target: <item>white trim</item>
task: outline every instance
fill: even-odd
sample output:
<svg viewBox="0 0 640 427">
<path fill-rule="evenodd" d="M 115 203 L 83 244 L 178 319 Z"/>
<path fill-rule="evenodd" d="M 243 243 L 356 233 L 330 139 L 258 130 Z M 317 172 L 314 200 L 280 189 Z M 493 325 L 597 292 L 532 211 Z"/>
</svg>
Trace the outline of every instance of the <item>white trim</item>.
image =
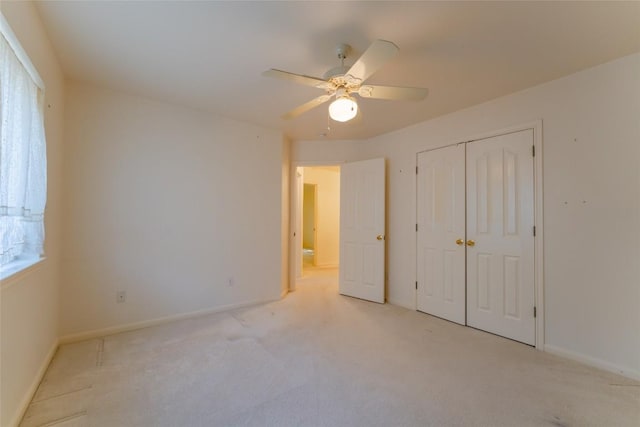
<svg viewBox="0 0 640 427">
<path fill-rule="evenodd" d="M 3 266 L 0 276 L 1 290 L 3 291 L 9 288 L 14 284 L 21 280 L 25 276 L 38 269 L 45 263 L 43 263 L 47 258 L 45 257 L 38 258 L 31 258 L 23 260 L 13 261 L 10 263 Z"/>
<path fill-rule="evenodd" d="M 551 354 L 552 354 L 579 362 L 589 366 L 611 372 L 632 379 L 640 381 L 640 371 L 635 370 L 617 365 L 603 360 L 578 353 L 552 345 L 546 344 L 543 350 Z"/>
<path fill-rule="evenodd" d="M 317 264 L 312 268 L 323 269 L 335 269 L 339 268 L 339 264 Z"/>
<path fill-rule="evenodd" d="M 387 298 L 386 302 L 391 305 L 392 305 L 410 310 L 415 311 L 417 311 L 417 308 L 409 306 L 401 302 L 394 299 L 389 299 Z"/>
<path fill-rule="evenodd" d="M 333 161 L 295 161 L 291 163 L 292 166 L 295 172 L 295 167 L 312 167 L 335 166 L 339 166 L 348 162 L 341 160 L 335 160 Z"/>
<path fill-rule="evenodd" d="M 103 337 L 116 334 L 159 325 L 175 321 L 188 319 L 231 310 L 235 309 L 248 307 L 280 300 L 283 297 L 280 294 L 278 298 L 272 299 L 259 300 L 227 305 L 168 316 L 158 318 L 98 329 L 78 333 L 63 335 L 59 340 L 59 344 L 67 344 L 90 339 Z"/>
<path fill-rule="evenodd" d="M 534 132 L 533 143 L 535 148 L 534 167 L 534 224 L 536 228 L 536 236 L 534 240 L 534 292 L 535 304 L 537 312 L 535 334 L 535 349 L 544 350 L 544 317 L 545 313 L 544 306 L 544 247 L 543 238 L 544 234 L 543 221 L 543 133 L 543 121 L 539 119 L 534 121 L 481 133 L 465 138 L 458 138 L 453 142 L 416 152 L 416 168 L 417 164 L 418 154 L 429 151 L 450 146 L 494 137 L 530 129 Z M 414 305 L 417 311 L 417 291 L 414 298 Z M 414 222 L 417 222 L 417 199 L 416 200 L 416 209 Z M 417 177 L 414 185 L 416 190 L 415 197 L 417 198 Z M 415 237 L 416 256 L 417 258 L 417 233 Z M 417 280 L 417 265 L 416 263 L 415 279 Z"/>
<path fill-rule="evenodd" d="M 422 152 L 431 151 L 431 149 L 422 151 L 415 153 L 415 172 L 413 186 L 414 184 L 414 215 L 413 222 L 418 228 L 418 185 L 419 175 L 418 168 L 419 156 Z M 418 311 L 417 301 L 418 299 L 418 291 L 417 287 L 418 277 L 418 270 L 419 266 L 418 261 L 418 232 L 412 233 L 414 237 L 414 256 L 415 260 L 414 281 L 416 284 L 414 291 L 413 310 Z M 466 291 L 466 272 L 465 274 L 465 293 Z M 466 322 L 466 310 L 465 312 L 465 324 Z M 465 182 L 465 192 L 466 190 L 466 180 Z M 465 218 L 466 216 L 466 207 L 465 209 Z M 465 234 L 466 232 L 466 223 L 465 225 Z M 437 147 L 441 149 L 445 147 Z M 466 261 L 465 263 L 465 270 L 466 268 Z M 466 302 L 465 304 L 465 311 L 466 309 Z"/>
<path fill-rule="evenodd" d="M 13 427 L 17 427 L 20 423 L 26 412 L 52 360 L 55 355 L 60 343 L 58 339 L 55 339 L 50 349 L 37 372 L 35 377 L 18 406 L 16 411 L 8 425 Z"/>
<path fill-rule="evenodd" d="M 7 41 L 19 60 L 25 68 L 34 82 L 41 90 L 45 89 L 44 82 L 37 71 L 26 52 L 22 47 L 18 39 L 2 13 L 0 11 L 0 32 Z"/>
<path fill-rule="evenodd" d="M 545 324 L 544 320 L 545 316 L 544 301 L 544 240 L 543 177 L 543 124 L 542 120 L 537 120 L 531 124 L 534 132 L 534 145 L 535 149 L 534 166 L 534 225 L 536 228 L 536 235 L 534 239 L 534 258 L 535 304 L 537 312 L 536 323 L 536 349 L 540 350 L 544 350 L 545 340 Z"/>
</svg>

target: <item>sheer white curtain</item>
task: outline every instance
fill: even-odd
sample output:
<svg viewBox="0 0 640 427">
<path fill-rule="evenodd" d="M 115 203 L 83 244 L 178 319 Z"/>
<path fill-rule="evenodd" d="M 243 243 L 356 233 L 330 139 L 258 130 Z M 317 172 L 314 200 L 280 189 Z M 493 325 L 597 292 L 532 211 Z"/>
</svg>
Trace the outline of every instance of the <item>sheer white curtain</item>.
<svg viewBox="0 0 640 427">
<path fill-rule="evenodd" d="M 37 256 L 43 253 L 44 229 L 43 219 L 46 200 L 46 152 L 43 117 L 44 94 L 20 61 L 4 36 L 0 33 L 0 267 L 20 257 Z"/>
</svg>

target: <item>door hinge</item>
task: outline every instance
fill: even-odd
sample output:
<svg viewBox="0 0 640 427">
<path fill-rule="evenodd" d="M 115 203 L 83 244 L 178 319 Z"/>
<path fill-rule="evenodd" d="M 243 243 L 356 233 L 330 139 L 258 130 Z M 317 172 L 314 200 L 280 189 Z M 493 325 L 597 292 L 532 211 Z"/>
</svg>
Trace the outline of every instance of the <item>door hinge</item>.
<svg viewBox="0 0 640 427">
<path fill-rule="evenodd" d="M 533 311 L 534 318 L 538 317 L 537 316 L 537 307 L 534 306 Z"/>
<path fill-rule="evenodd" d="M 532 156 L 535 157 L 535 145 L 533 145 L 532 148 Z"/>
<path fill-rule="evenodd" d="M 533 226 L 533 235 L 535 238 L 536 234 L 536 226 Z"/>
<path fill-rule="evenodd" d="M 418 281 L 416 281 L 415 284 L 415 288 L 417 291 L 418 287 Z"/>
<path fill-rule="evenodd" d="M 416 176 L 418 173 L 418 166 L 416 166 Z"/>
<path fill-rule="evenodd" d="M 418 225 L 416 222 L 416 226 L 415 229 L 417 233 L 418 230 Z"/>
</svg>

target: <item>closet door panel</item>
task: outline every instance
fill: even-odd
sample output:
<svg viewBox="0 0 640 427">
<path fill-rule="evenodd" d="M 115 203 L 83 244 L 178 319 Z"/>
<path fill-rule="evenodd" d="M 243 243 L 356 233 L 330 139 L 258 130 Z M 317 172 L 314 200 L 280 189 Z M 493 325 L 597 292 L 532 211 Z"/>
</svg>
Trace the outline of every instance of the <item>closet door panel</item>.
<svg viewBox="0 0 640 427">
<path fill-rule="evenodd" d="M 464 144 L 418 153 L 417 196 L 417 306 L 418 310 L 465 325 L 465 151 Z"/>
<path fill-rule="evenodd" d="M 533 142 L 533 130 L 526 130 L 477 141 L 467 144 L 467 198 L 467 325 L 529 344 L 535 345 L 534 294 L 534 262 L 533 209 L 534 191 L 532 146 Z"/>
</svg>

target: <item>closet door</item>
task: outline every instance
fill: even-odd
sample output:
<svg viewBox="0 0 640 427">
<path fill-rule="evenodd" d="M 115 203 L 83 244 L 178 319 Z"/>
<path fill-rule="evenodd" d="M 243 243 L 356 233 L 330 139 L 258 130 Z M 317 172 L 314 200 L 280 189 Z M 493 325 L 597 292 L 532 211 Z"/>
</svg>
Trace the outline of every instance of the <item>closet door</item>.
<svg viewBox="0 0 640 427">
<path fill-rule="evenodd" d="M 467 325 L 529 344 L 535 345 L 534 292 L 534 242 L 533 231 L 534 221 L 533 130 L 526 130 L 477 141 L 467 145 Z"/>
<path fill-rule="evenodd" d="M 464 144 L 418 153 L 417 198 L 418 231 L 417 236 L 417 306 L 418 310 L 465 325 L 465 149 Z"/>
</svg>

